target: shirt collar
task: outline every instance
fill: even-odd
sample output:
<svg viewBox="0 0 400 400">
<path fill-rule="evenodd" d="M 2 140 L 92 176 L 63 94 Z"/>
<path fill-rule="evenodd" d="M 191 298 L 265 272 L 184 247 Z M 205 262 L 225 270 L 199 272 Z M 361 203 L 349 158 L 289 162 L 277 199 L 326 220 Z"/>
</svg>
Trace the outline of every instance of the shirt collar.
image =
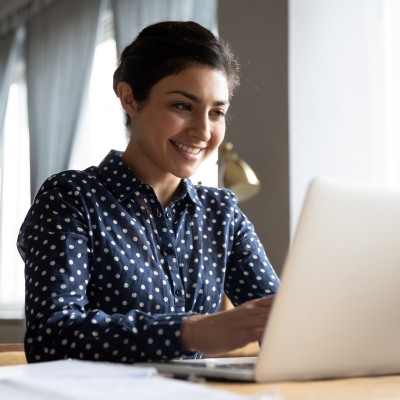
<svg viewBox="0 0 400 400">
<path fill-rule="evenodd" d="M 115 194 L 118 200 L 121 201 L 130 196 L 142 183 L 122 160 L 121 158 L 122 152 L 115 150 L 111 150 L 99 165 L 99 173 L 104 178 L 107 183 L 107 185 Z M 193 203 L 203 208 L 203 206 L 198 197 L 196 189 L 190 179 L 184 179 L 182 182 L 182 192 L 180 197 L 183 198 L 187 194 Z"/>
<path fill-rule="evenodd" d="M 99 165 L 99 173 L 104 178 L 107 183 L 107 185 L 115 194 L 118 200 L 121 201 L 132 194 L 142 183 L 122 160 L 121 157 L 122 153 L 121 151 L 111 150 Z"/>
<path fill-rule="evenodd" d="M 198 197 L 197 192 L 193 184 L 190 179 L 184 179 L 183 181 L 182 188 L 183 186 L 183 191 L 187 193 L 192 201 L 197 205 L 203 208 L 203 206 L 201 202 Z"/>
</svg>

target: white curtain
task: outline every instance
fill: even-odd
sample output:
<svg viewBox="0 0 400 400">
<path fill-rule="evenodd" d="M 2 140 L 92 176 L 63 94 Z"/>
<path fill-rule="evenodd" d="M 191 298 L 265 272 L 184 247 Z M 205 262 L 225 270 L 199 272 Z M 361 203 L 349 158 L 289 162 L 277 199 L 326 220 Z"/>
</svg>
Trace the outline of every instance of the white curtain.
<svg viewBox="0 0 400 400">
<path fill-rule="evenodd" d="M 88 87 L 94 52 L 100 9 L 100 0 L 58 0 L 28 22 L 27 33 L 27 81 L 29 125 L 30 134 L 31 182 L 32 198 L 40 187 L 41 183 L 50 175 L 58 172 L 67 168 L 83 98 Z"/>
<path fill-rule="evenodd" d="M 12 45 L 14 34 L 10 34 L 0 38 L 0 137 L 2 136 L 2 132 L 3 128 L 8 96 L 9 87 L 10 83 L 6 76 L 9 75 L 7 66 L 8 64 L 10 52 Z M 0 148 L 0 152 L 2 153 L 2 148 Z M 1 144 L 1 138 L 0 141 Z"/>
<path fill-rule="evenodd" d="M 3 197 L 4 167 L 3 163 L 4 157 L 4 125 L 9 93 L 10 86 L 12 82 L 14 69 L 21 45 L 21 34 L 24 33 L 20 30 L 17 31 L 0 38 L 0 216 L 2 215 L 3 207 Z M 2 292 L 3 287 L 2 282 L 5 282 L 4 269 L 0 262 L 0 312 L 2 309 Z M 3 225 L 0 217 L 0 260 L 1 258 L 3 241 L 2 240 Z M 13 287 L 12 283 L 6 282 Z"/>
<path fill-rule="evenodd" d="M 138 33 L 146 26 L 159 21 L 168 20 L 191 20 L 196 22 L 211 30 L 215 35 L 217 32 L 217 0 L 113 0 L 113 5 L 115 32 L 118 53 L 135 38 Z"/>
<path fill-rule="evenodd" d="M 14 242 L 18 230 L 13 230 L 14 227 L 9 225 L 10 219 L 15 220 L 19 216 L 8 209 L 7 203 L 10 192 L 7 184 L 10 169 L 7 163 L 7 156 L 12 152 L 13 158 L 18 158 L 20 148 L 7 148 L 7 139 L 5 138 L 7 127 L 6 111 L 8 111 L 10 95 L 10 88 L 16 77 L 17 68 L 16 67 L 23 50 L 24 31 L 23 27 L 14 32 L 0 38 L 0 313 L 2 318 L 13 317 L 20 314 L 22 308 L 20 303 L 10 305 L 13 301 L 14 294 L 23 295 L 23 288 L 20 284 L 23 279 L 23 275 L 20 270 L 9 268 L 14 265 L 8 256 L 11 248 L 9 242 L 11 233 L 14 238 L 12 245 L 15 254 Z M 20 200 L 19 193 L 13 193 L 18 197 L 14 200 L 14 204 L 19 204 Z M 18 136 L 18 132 L 13 132 L 14 136 Z M 5 214 L 12 218 L 4 218 Z M 11 310 L 11 314 L 7 313 Z"/>
<path fill-rule="evenodd" d="M 3 158 L 3 130 L 8 98 L 9 88 L 11 84 L 12 74 L 13 67 L 15 63 L 18 49 L 17 33 L 11 33 L 0 38 L 0 183 L 1 181 L 1 173 L 3 166 L 2 160 Z M 0 193 L 0 203 L 1 201 L 1 191 Z"/>
</svg>

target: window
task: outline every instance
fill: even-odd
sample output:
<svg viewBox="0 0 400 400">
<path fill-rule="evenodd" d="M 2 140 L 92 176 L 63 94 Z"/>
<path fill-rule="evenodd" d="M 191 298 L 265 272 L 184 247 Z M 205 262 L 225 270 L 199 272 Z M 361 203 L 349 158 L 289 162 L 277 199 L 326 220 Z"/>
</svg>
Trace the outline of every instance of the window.
<svg viewBox="0 0 400 400">
<path fill-rule="evenodd" d="M 310 0 L 304 2 L 291 0 L 289 4 L 289 87 L 290 131 L 290 195 L 291 233 L 294 233 L 307 187 L 312 179 L 318 175 L 327 175 L 340 178 L 367 182 L 400 189 L 400 2 L 396 0 L 350 1 Z"/>
<path fill-rule="evenodd" d="M 384 55 L 385 97 L 384 101 L 385 107 L 385 129 L 386 133 L 384 141 L 386 151 L 383 154 L 383 158 L 382 163 L 386 172 L 386 183 L 391 187 L 400 189 L 400 85 L 400 3 L 395 0 L 383 0 L 383 22 L 384 38 L 383 43 Z"/>
<path fill-rule="evenodd" d="M 110 149 L 125 150 L 127 143 L 127 139 L 122 107 L 112 88 L 112 79 L 117 63 L 116 45 L 113 32 L 113 23 L 111 10 L 107 7 L 101 15 L 98 32 L 98 36 L 87 99 L 84 103 L 69 166 L 72 169 L 81 170 L 93 165 L 98 165 Z"/>
<path fill-rule="evenodd" d="M 0 239 L 0 318 L 18 318 L 23 316 L 24 288 L 24 264 L 16 249 L 16 242 L 19 228 L 30 205 L 29 145 L 29 138 L 27 118 L 27 105 L 24 62 L 20 60 L 17 64 L 14 74 L 13 82 L 10 87 L 5 120 L 4 134 L 2 184 Z"/>
</svg>

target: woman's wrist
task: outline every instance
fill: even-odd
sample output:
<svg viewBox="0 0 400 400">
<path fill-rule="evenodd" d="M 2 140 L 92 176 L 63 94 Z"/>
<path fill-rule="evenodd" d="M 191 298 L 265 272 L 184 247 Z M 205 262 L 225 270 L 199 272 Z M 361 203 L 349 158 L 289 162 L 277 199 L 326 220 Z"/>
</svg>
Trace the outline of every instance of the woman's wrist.
<svg viewBox="0 0 400 400">
<path fill-rule="evenodd" d="M 188 317 L 182 325 L 180 339 L 181 337 L 181 343 L 182 351 L 186 352 L 197 351 L 202 351 L 198 347 L 197 339 L 198 325 L 198 321 L 204 317 L 200 315 L 193 315 Z"/>
</svg>

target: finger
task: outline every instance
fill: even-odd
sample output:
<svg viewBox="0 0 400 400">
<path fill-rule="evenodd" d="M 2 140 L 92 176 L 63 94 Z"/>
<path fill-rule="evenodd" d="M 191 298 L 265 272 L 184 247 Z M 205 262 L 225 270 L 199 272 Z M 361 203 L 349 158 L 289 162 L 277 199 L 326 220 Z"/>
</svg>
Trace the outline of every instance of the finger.
<svg viewBox="0 0 400 400">
<path fill-rule="evenodd" d="M 246 303 L 245 303 L 235 309 L 246 310 L 245 312 L 254 313 L 260 313 L 260 314 L 264 313 L 268 313 L 271 309 L 273 304 L 272 302 L 258 301 L 254 301 Z"/>
<path fill-rule="evenodd" d="M 257 299 L 251 301 L 261 306 L 263 306 L 272 305 L 274 301 L 276 296 L 274 295 L 269 295 L 271 296 L 267 296 Z"/>
<path fill-rule="evenodd" d="M 258 299 L 250 300 L 238 307 L 243 307 L 245 306 L 251 308 L 255 307 L 264 308 L 271 307 L 274 301 L 275 296 L 270 296 L 261 298 Z"/>
<path fill-rule="evenodd" d="M 254 328 L 248 331 L 247 336 L 248 341 L 250 342 L 259 341 L 263 338 L 264 332 L 264 327 L 260 328 Z"/>
<path fill-rule="evenodd" d="M 239 313 L 236 315 L 232 315 L 230 319 L 237 327 L 237 329 L 251 329 L 259 327 L 264 327 L 269 316 L 269 312 L 261 312 L 253 312 Z"/>
<path fill-rule="evenodd" d="M 270 311 L 271 311 L 272 305 L 266 305 L 260 302 L 256 303 L 257 302 L 250 303 L 250 302 L 242 305 L 234 309 L 227 311 L 230 317 L 234 315 L 238 318 L 260 317 L 264 316 L 268 316 Z"/>
</svg>

